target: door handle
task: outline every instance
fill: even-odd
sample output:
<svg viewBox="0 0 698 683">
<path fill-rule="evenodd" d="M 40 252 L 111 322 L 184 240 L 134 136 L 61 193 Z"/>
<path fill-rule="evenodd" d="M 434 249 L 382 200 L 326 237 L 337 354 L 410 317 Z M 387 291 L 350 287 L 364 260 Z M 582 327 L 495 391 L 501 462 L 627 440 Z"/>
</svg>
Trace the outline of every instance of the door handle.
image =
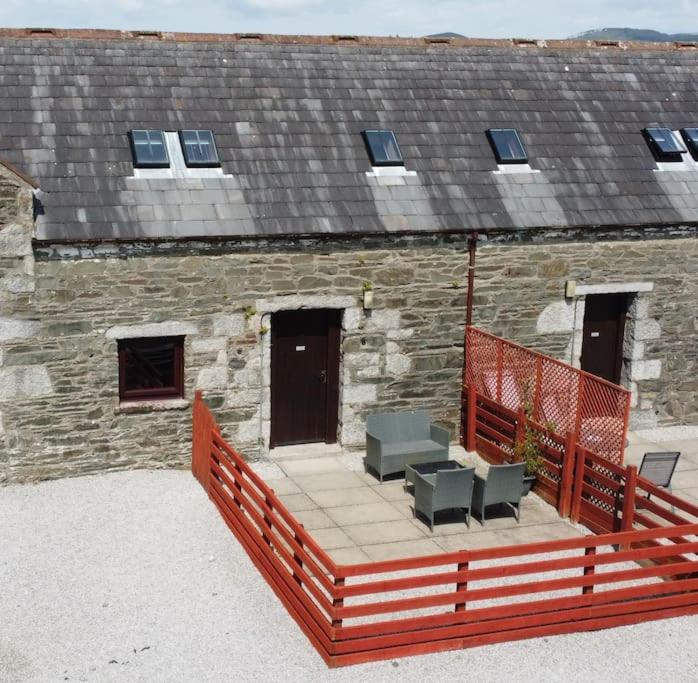
<svg viewBox="0 0 698 683">
<path fill-rule="evenodd" d="M 320 379 L 321 383 L 326 383 L 327 381 L 327 372 L 326 370 L 322 370 L 320 373 Z"/>
</svg>

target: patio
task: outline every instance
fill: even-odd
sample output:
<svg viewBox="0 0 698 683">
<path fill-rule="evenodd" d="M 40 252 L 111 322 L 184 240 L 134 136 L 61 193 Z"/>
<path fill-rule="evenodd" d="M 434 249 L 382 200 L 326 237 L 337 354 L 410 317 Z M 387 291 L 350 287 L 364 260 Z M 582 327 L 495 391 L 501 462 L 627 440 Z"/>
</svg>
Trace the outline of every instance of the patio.
<svg viewBox="0 0 698 683">
<path fill-rule="evenodd" d="M 484 527 L 474 515 L 468 528 L 465 524 L 463 514 L 445 512 L 439 516 L 433 534 L 423 520 L 414 517 L 412 487 L 405 492 L 403 477 L 394 477 L 381 484 L 373 474 L 363 472 L 363 453 L 344 454 L 339 447 L 321 444 L 275 448 L 269 456 L 273 464 L 256 468 L 290 511 L 334 561 L 343 565 L 435 554 L 453 551 L 577 537 L 584 534 L 584 529 L 560 518 L 556 510 L 533 493 L 523 499 L 520 524 L 516 522 L 513 512 L 504 508 L 487 519 Z M 477 473 L 485 477 L 489 465 L 475 453 L 467 453 L 462 447 L 451 445 L 450 456 L 468 467 L 475 466 Z"/>
</svg>

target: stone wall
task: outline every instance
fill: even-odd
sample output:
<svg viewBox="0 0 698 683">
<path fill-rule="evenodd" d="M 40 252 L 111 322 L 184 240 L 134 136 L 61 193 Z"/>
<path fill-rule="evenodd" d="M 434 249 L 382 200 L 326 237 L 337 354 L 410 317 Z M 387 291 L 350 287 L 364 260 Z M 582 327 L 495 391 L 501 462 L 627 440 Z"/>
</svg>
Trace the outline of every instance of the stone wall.
<svg viewBox="0 0 698 683">
<path fill-rule="evenodd" d="M 0 163 L 0 483 L 8 477 L 8 433 L 12 432 L 12 416 L 8 416 L 7 407 L 19 395 L 31 387 L 38 388 L 48 380 L 44 372 L 30 363 L 26 365 L 13 365 L 7 361 L 8 350 L 16 341 L 31 338 L 38 330 L 37 315 L 33 302 L 34 280 L 34 259 L 31 242 L 33 226 L 33 187 Z"/>
<path fill-rule="evenodd" d="M 288 246 L 269 244 L 239 252 L 218 244 L 219 253 L 203 255 L 205 245 L 146 247 L 113 246 L 117 258 L 96 255 L 85 247 L 35 248 L 35 290 L 13 293 L 12 313 L 2 322 L 0 410 L 3 414 L 1 476 L 13 481 L 132 467 L 188 466 L 190 454 L 190 402 L 195 388 L 202 388 L 227 437 L 250 459 L 264 455 L 268 444 L 270 332 L 275 310 L 332 307 L 343 311 L 339 441 L 349 449 L 363 445 L 365 414 L 377 410 L 425 408 L 457 438 L 468 247 L 464 235 L 417 241 L 397 237 L 347 240 L 340 245 L 316 240 Z M 488 239 L 478 246 L 474 324 L 565 360 L 578 363 L 585 293 L 630 286 L 632 301 L 626 337 L 624 379 L 634 392 L 636 424 L 698 422 L 696 319 L 698 244 L 697 239 L 607 240 L 521 244 Z M 185 399 L 148 404 L 118 404 L 117 341 L 121 337 L 185 334 Z M 367 280 L 374 284 L 375 310 L 364 311 L 361 305 L 362 284 Z M 578 296 L 565 299 L 565 282 L 576 280 Z"/>
<path fill-rule="evenodd" d="M 37 263 L 33 305 L 39 322 L 31 338 L 15 337 L 5 346 L 4 369 L 32 368 L 32 377 L 21 374 L 10 401 L 1 403 L 5 414 L 7 477 L 22 480 L 137 466 L 186 466 L 190 456 L 190 402 L 195 388 L 202 388 L 227 437 L 250 459 L 265 452 L 269 434 L 269 331 L 276 310 L 304 307 L 336 308 L 343 311 L 339 439 L 345 447 L 360 447 L 364 441 L 365 414 L 376 409 L 425 408 L 457 438 L 461 379 L 466 264 L 465 241 L 459 246 L 370 250 L 355 249 L 329 254 L 316 247 L 312 253 L 229 254 L 218 256 L 150 256 L 126 260 L 106 259 L 54 260 Z M 185 334 L 185 400 L 146 404 L 119 404 L 117 342 L 118 338 Z M 361 305 L 362 285 L 368 280 L 374 284 L 375 309 L 365 313 Z"/>
<path fill-rule="evenodd" d="M 537 349 L 578 366 L 581 350 L 581 333 L 584 316 L 584 299 L 587 294 L 626 292 L 630 301 L 625 337 L 622 380 L 633 392 L 632 426 L 637 428 L 659 424 L 698 423 L 698 238 L 621 241 L 588 241 L 576 243 L 524 244 L 482 244 L 477 255 L 477 281 L 474 299 L 474 325 Z M 570 280 L 576 281 L 576 297 L 565 298 L 565 283 Z"/>
</svg>

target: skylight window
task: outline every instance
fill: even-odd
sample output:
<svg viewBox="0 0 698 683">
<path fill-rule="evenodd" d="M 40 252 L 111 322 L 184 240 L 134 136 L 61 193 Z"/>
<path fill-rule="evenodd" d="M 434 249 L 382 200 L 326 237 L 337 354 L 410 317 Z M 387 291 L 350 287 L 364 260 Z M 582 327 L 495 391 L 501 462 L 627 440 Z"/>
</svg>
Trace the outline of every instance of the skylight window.
<svg viewBox="0 0 698 683">
<path fill-rule="evenodd" d="M 694 159 L 698 160 L 698 128 L 682 128 L 681 131 L 682 136 L 692 155 Z"/>
<path fill-rule="evenodd" d="M 132 130 L 130 133 L 130 139 L 134 163 L 135 167 L 146 168 L 168 168 L 170 165 L 164 134 L 162 130 Z"/>
<path fill-rule="evenodd" d="M 217 167 L 221 165 L 218 156 L 212 131 L 208 130 L 180 130 L 179 135 L 185 162 L 188 167 Z"/>
<path fill-rule="evenodd" d="M 686 148 L 681 143 L 674 134 L 670 128 L 664 128 L 652 127 L 643 129 L 643 133 L 648 143 L 653 154 L 658 161 L 682 161 L 681 155 L 686 152 Z"/>
<path fill-rule="evenodd" d="M 367 150 L 369 154 L 372 166 L 376 167 L 383 166 L 403 166 L 404 164 L 402 155 L 394 133 L 388 130 L 365 130 L 362 133 Z"/>
<path fill-rule="evenodd" d="M 498 164 L 524 164 L 528 163 L 528 158 L 520 138 L 516 129 L 490 129 L 485 132 L 493 150 Z"/>
</svg>

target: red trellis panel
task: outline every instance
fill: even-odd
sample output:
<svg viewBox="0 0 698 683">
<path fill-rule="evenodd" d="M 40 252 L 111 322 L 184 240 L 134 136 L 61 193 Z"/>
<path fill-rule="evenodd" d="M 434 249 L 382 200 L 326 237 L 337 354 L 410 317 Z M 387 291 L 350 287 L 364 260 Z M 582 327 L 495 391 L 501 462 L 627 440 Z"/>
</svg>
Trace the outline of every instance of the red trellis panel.
<svg viewBox="0 0 698 683">
<path fill-rule="evenodd" d="M 473 327 L 467 327 L 466 332 L 466 354 L 464 372 L 464 389 L 473 385 L 479 396 L 484 396 L 515 412 L 523 409 L 537 422 L 563 438 L 570 433 L 575 434 L 579 445 L 592 451 L 616 464 L 622 464 L 627 434 L 630 405 L 630 391 L 564 363 Z"/>
</svg>

